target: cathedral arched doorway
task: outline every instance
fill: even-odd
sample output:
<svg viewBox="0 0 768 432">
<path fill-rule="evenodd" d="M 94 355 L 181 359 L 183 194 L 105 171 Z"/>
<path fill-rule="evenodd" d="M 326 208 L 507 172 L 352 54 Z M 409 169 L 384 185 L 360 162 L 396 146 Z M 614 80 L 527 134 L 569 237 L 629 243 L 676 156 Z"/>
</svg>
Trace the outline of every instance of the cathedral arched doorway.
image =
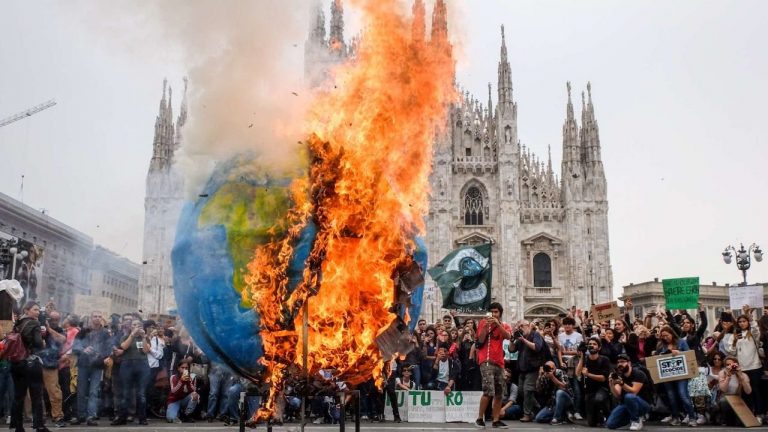
<svg viewBox="0 0 768 432">
<path fill-rule="evenodd" d="M 541 305 L 536 305 L 528 309 L 524 314 L 524 318 L 530 321 L 537 320 L 546 320 L 558 317 L 558 315 L 562 313 L 566 313 L 565 309 L 559 306 L 551 304 L 539 304 Z"/>
</svg>

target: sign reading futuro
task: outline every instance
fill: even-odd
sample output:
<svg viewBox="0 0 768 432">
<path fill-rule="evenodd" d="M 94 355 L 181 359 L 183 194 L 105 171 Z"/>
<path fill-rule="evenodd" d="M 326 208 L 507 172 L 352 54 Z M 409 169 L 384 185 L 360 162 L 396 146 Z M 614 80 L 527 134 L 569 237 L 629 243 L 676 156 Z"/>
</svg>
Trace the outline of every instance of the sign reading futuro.
<svg viewBox="0 0 768 432">
<path fill-rule="evenodd" d="M 404 421 L 413 423 L 424 422 L 434 423 L 451 422 L 464 422 L 469 423 L 474 422 L 478 411 L 482 392 L 472 391 L 454 391 L 447 394 L 441 391 L 422 391 L 412 390 L 410 391 L 397 391 L 397 404 L 400 418 Z M 385 408 L 385 419 L 393 420 L 392 401 L 387 397 Z"/>
</svg>

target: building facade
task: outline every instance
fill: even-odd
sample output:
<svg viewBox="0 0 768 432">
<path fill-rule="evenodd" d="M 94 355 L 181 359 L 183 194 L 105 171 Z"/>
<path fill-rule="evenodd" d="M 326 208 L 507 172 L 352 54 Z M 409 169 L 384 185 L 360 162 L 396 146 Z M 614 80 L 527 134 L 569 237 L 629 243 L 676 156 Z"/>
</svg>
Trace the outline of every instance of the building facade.
<svg viewBox="0 0 768 432">
<path fill-rule="evenodd" d="M 17 279 L 26 293 L 21 303 L 34 299 L 43 305 L 52 300 L 58 309 L 65 313 L 75 312 L 77 295 L 112 298 L 112 308 L 104 313 L 120 313 L 137 310 L 139 265 L 100 246 L 95 246 L 91 237 L 19 201 L 0 193 L 0 273 L 3 279 Z M 12 248 L 16 248 L 16 266 L 13 265 Z"/>
<path fill-rule="evenodd" d="M 632 317 L 643 318 L 647 313 L 656 311 L 657 306 L 664 306 L 665 300 L 662 283 L 657 277 L 653 280 L 636 284 L 632 283 L 623 287 L 622 299 L 631 298 L 633 305 Z M 728 284 L 722 285 L 713 282 L 709 285 L 700 284 L 699 298 L 707 313 L 708 325 L 708 331 L 712 332 L 721 313 L 730 310 L 729 290 L 732 286 Z M 763 284 L 765 294 L 763 303 L 768 306 L 768 283 Z"/>
<path fill-rule="evenodd" d="M 167 87 L 167 81 L 163 82 L 163 93 L 156 120 L 152 154 L 146 181 L 145 214 L 142 263 L 140 271 L 138 309 L 149 314 L 164 314 L 174 310 L 176 305 L 173 288 L 173 275 L 171 263 L 171 252 L 175 238 L 175 229 L 182 209 L 184 184 L 182 176 L 174 162 L 174 157 L 181 140 L 181 130 L 186 121 L 187 114 L 186 97 L 183 97 L 179 115 L 174 122 L 172 103 L 172 89 Z M 186 95 L 186 78 L 184 91 Z"/>
<path fill-rule="evenodd" d="M 552 165 L 551 152 L 545 162 L 518 140 L 518 102 L 514 99 L 512 74 L 502 25 L 495 100 L 491 83 L 486 103 L 464 91 L 461 101 L 451 107 L 445 134 L 437 138 L 434 148 L 430 203 L 426 236 L 430 267 L 457 247 L 482 243 L 492 243 L 493 276 L 492 297 L 506 308 L 505 318 L 552 316 L 573 305 L 584 308 L 613 298 L 613 282 L 609 249 L 607 184 L 602 161 L 598 126 L 589 82 L 582 96 L 580 123 L 574 111 L 569 82 L 562 131 L 562 162 L 559 176 Z M 327 39 L 323 11 L 318 8 L 311 22 L 310 34 L 305 46 L 305 77 L 309 86 L 318 87 L 327 76 L 328 68 L 354 55 L 355 42 L 346 45 L 343 33 L 343 11 L 340 0 L 335 0 L 331 6 L 330 35 Z M 448 24 L 444 0 L 437 0 L 433 10 L 430 43 L 447 44 Z M 415 0 L 413 7 L 413 38 L 424 38 L 425 7 L 422 0 Z M 425 311 L 439 311 L 442 300 L 429 285 Z"/>
<path fill-rule="evenodd" d="M 111 309 L 109 313 L 123 314 L 129 312 L 136 312 L 138 308 L 138 298 L 139 280 L 141 269 L 140 265 L 101 246 L 96 246 L 91 254 L 90 263 L 90 272 L 89 276 L 91 295 L 111 299 Z"/>
</svg>

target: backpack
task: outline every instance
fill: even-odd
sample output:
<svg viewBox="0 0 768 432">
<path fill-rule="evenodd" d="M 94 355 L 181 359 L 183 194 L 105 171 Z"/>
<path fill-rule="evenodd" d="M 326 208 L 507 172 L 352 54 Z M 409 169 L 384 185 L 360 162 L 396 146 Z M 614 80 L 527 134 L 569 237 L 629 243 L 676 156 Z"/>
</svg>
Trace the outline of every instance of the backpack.
<svg viewBox="0 0 768 432">
<path fill-rule="evenodd" d="M 0 355 L 0 359 L 6 359 L 12 362 L 20 362 L 25 360 L 29 357 L 30 353 L 23 341 L 22 336 L 23 330 L 30 321 L 27 321 L 18 332 L 14 331 L 7 335 L 5 341 L 5 348 Z"/>
</svg>

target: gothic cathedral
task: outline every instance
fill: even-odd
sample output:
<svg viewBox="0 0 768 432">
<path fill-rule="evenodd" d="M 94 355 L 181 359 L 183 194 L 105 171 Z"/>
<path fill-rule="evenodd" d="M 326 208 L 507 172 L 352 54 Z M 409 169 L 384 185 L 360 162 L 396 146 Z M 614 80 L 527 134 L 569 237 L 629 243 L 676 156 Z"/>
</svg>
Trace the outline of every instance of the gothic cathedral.
<svg viewBox="0 0 768 432">
<path fill-rule="evenodd" d="M 582 94 L 581 125 L 577 123 L 571 98 L 571 84 L 567 84 L 566 116 L 562 131 L 563 140 L 560 178 L 555 174 L 549 153 L 546 164 L 518 140 L 517 103 L 514 99 L 511 71 L 502 25 L 500 58 L 498 68 L 496 106 L 493 105 L 491 84 L 486 105 L 467 92 L 451 109 L 446 134 L 438 138 L 434 148 L 433 169 L 430 180 L 432 190 L 426 236 L 431 267 L 456 247 L 484 243 L 492 243 L 493 277 L 492 298 L 505 306 L 505 320 L 553 316 L 573 306 L 588 308 L 590 304 L 610 301 L 613 297 L 613 282 L 609 251 L 607 186 L 602 162 L 598 127 L 589 82 L 586 95 Z M 326 39 L 325 16 L 320 8 L 315 9 L 305 50 L 305 78 L 310 87 L 322 86 L 329 67 L 354 56 L 356 41 L 347 44 L 344 39 L 343 8 L 340 0 L 334 0 L 331 6 L 330 33 Z M 447 34 L 447 16 L 444 0 L 436 0 L 432 17 L 431 43 Z M 425 8 L 422 0 L 414 0 L 414 31 L 424 31 Z M 441 298 L 430 286 L 435 284 L 428 280 L 428 292 L 425 310 L 440 308 Z"/>
</svg>

